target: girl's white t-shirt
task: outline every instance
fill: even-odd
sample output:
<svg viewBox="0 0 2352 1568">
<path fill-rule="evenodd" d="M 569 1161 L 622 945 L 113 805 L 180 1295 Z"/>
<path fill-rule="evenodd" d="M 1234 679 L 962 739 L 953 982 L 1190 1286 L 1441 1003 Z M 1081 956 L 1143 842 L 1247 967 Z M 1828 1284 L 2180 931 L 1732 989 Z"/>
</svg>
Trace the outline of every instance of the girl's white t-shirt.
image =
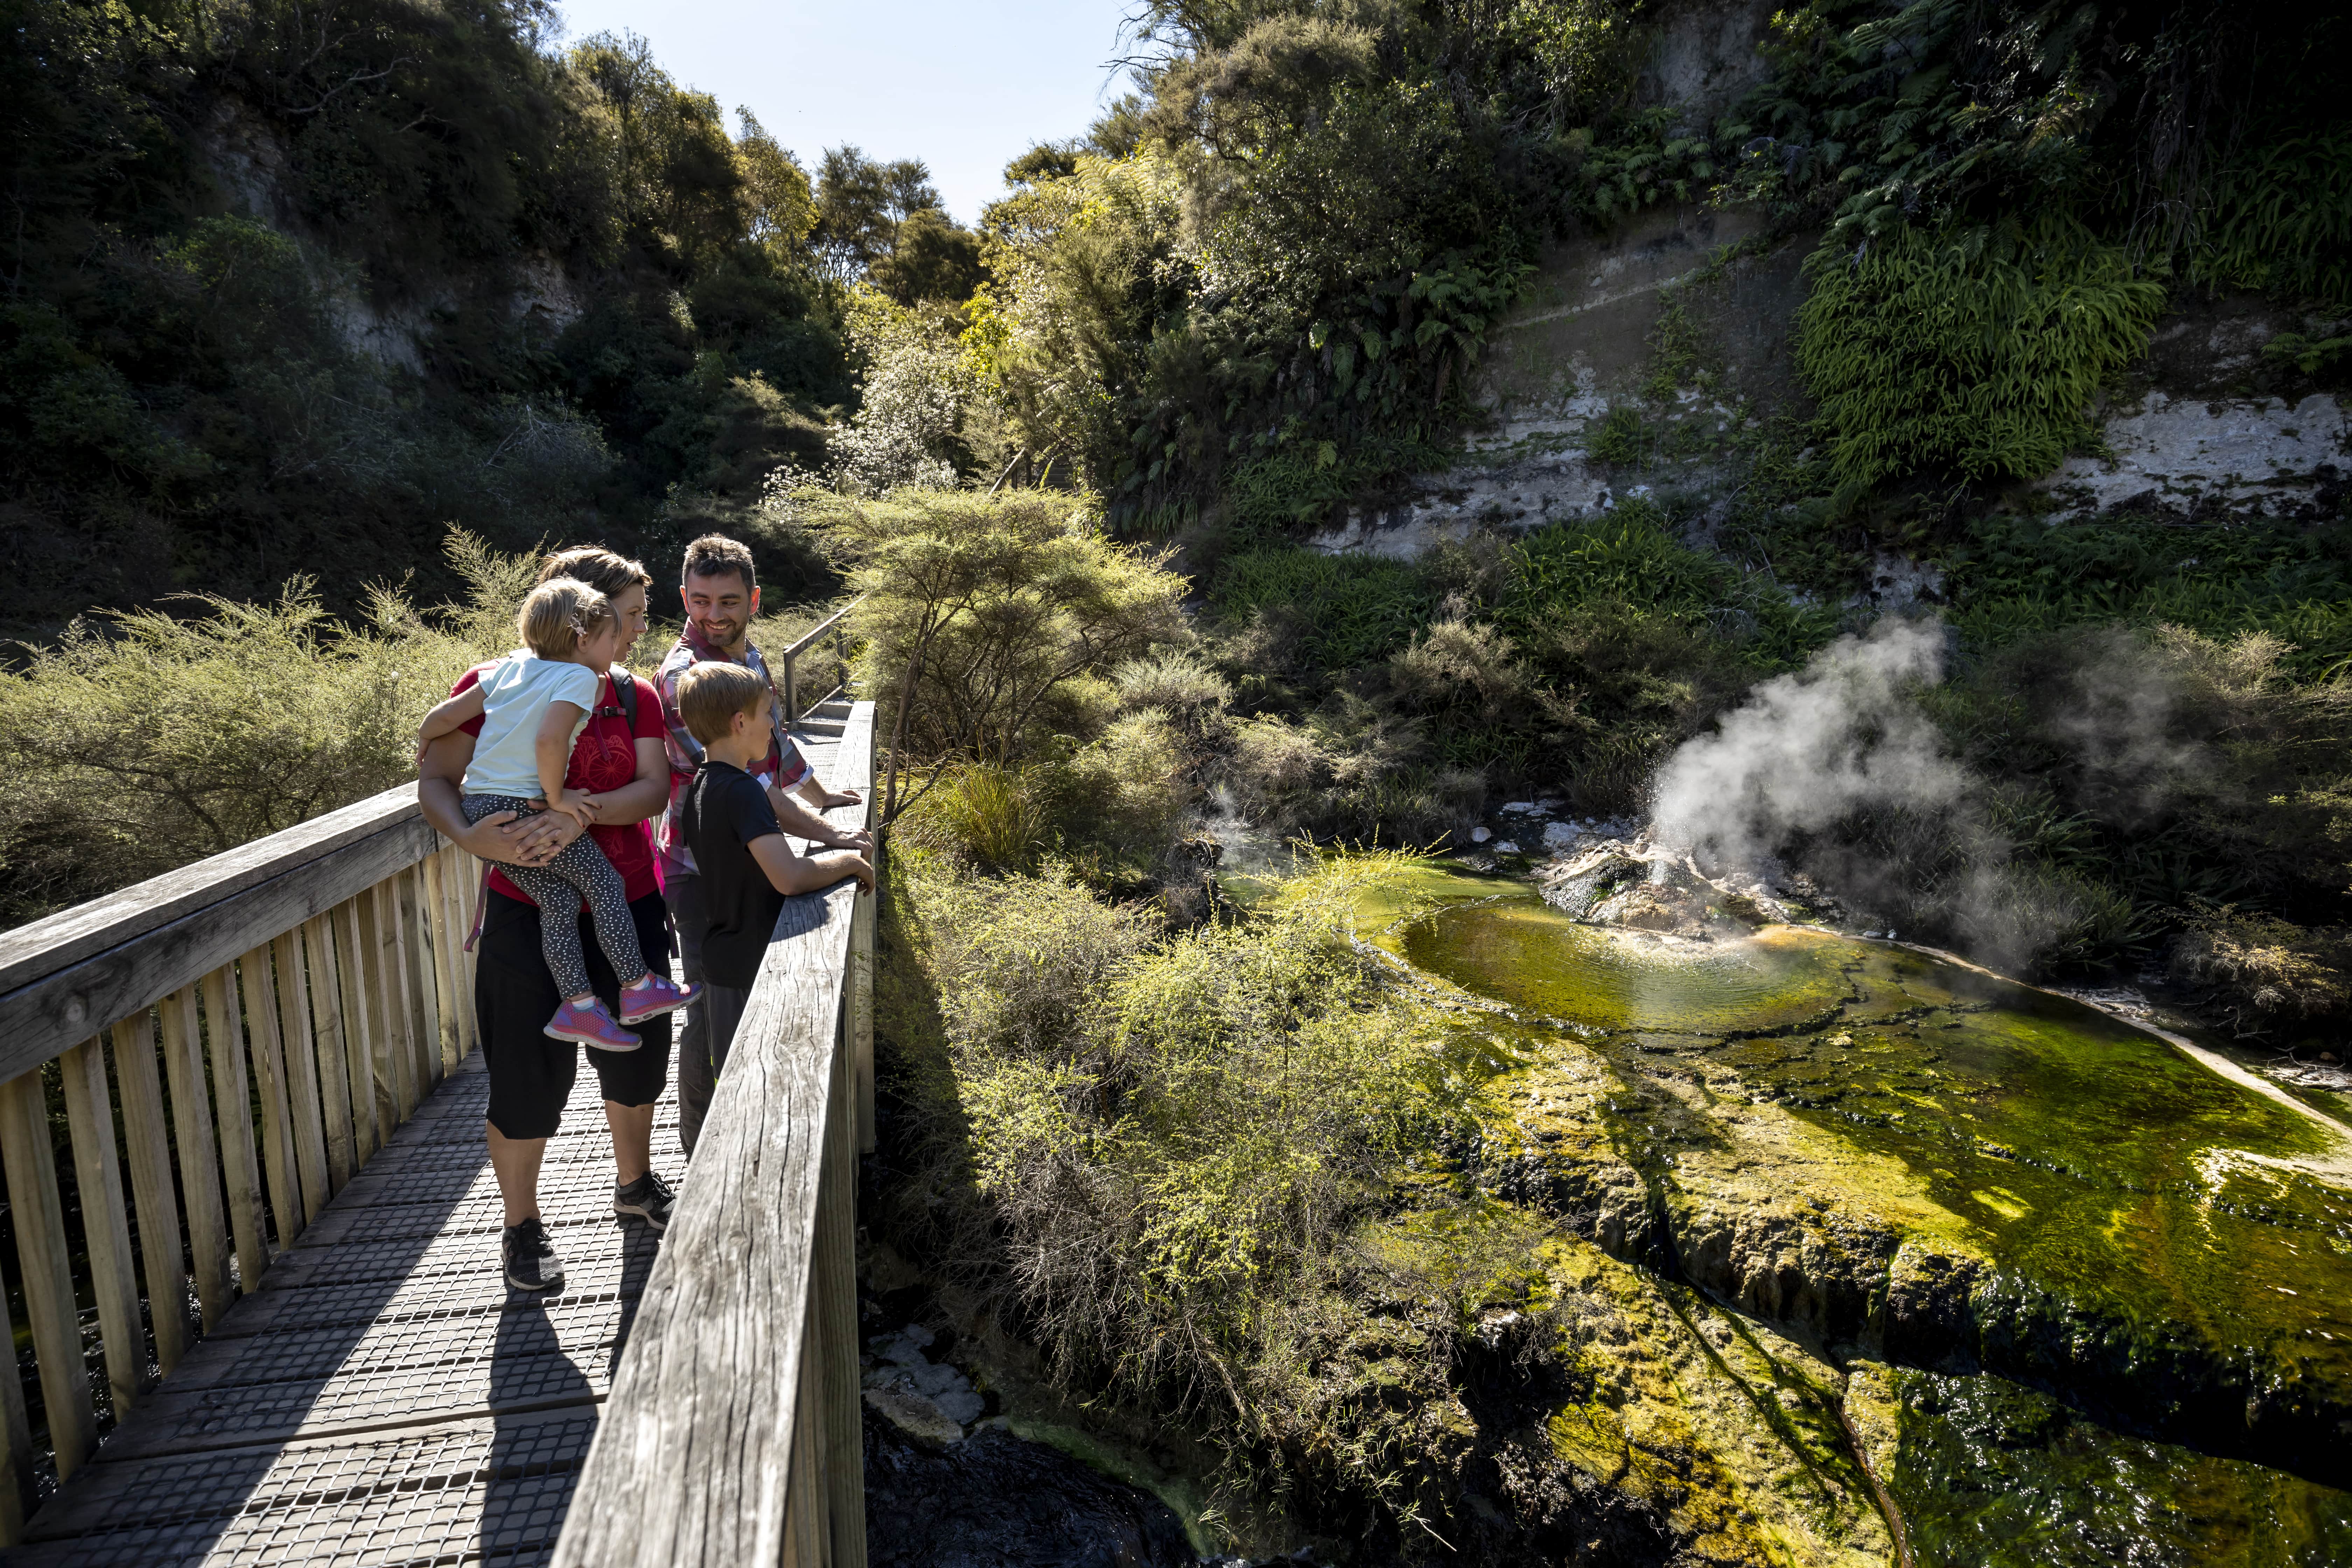
<svg viewBox="0 0 2352 1568">
<path fill-rule="evenodd" d="M 485 671 L 478 683 L 484 694 L 484 722 L 462 784 L 464 794 L 529 798 L 542 795 L 536 752 L 537 734 L 549 703 L 558 700 L 572 702 L 583 710 L 565 748 L 576 743 L 595 704 L 603 678 L 586 666 L 541 658 L 520 648 Z"/>
</svg>

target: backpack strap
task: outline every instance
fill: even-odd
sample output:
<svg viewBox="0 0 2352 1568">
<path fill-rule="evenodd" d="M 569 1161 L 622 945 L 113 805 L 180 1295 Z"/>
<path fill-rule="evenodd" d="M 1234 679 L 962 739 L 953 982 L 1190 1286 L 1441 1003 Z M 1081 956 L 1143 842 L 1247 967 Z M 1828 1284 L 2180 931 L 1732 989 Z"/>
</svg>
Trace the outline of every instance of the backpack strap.
<svg viewBox="0 0 2352 1568">
<path fill-rule="evenodd" d="M 625 672 L 616 676 L 608 671 L 607 679 L 617 700 L 617 705 L 599 705 L 593 716 L 600 718 L 624 718 L 633 733 L 635 727 L 639 698 L 635 679 Z"/>
</svg>

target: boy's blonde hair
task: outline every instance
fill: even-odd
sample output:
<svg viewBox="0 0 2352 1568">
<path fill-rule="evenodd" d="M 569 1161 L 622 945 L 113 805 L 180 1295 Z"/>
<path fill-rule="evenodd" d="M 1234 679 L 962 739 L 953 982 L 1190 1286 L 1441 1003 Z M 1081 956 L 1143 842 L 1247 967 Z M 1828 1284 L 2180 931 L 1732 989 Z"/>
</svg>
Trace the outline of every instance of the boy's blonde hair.
<svg viewBox="0 0 2352 1568">
<path fill-rule="evenodd" d="M 761 700 L 770 695 L 766 682 L 744 666 L 710 659 L 692 665 L 681 673 L 676 690 L 680 717 L 694 738 L 705 745 L 731 734 L 734 715 L 756 712 Z"/>
<path fill-rule="evenodd" d="M 525 598 L 517 617 L 517 627 L 523 643 L 541 658 L 559 659 L 571 658 L 584 639 L 602 626 L 614 614 L 608 598 L 578 580 L 565 578 L 541 583 Z"/>
</svg>

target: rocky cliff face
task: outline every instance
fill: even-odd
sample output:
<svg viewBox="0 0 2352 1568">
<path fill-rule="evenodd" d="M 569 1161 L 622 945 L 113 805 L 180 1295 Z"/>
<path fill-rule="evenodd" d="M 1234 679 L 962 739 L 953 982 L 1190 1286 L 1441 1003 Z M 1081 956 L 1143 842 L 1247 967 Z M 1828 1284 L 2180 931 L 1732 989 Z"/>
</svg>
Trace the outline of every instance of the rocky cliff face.
<svg viewBox="0 0 2352 1568">
<path fill-rule="evenodd" d="M 1478 389 L 1489 423 L 1468 437 L 1457 466 L 1423 477 L 1402 500 L 1356 510 L 1310 542 L 1318 549 L 1406 558 L 1481 526 L 1523 529 L 1609 510 L 1626 496 L 1652 496 L 1707 522 L 1767 428 L 1801 422 L 1813 412 L 1793 363 L 1794 316 L 1806 293 L 1801 267 L 1818 235 L 1772 235 L 1759 212 L 1689 205 L 1652 209 L 1612 233 L 1582 237 L 1554 248 L 1520 306 L 1490 336 Z M 2099 446 L 2070 457 L 2058 470 L 1995 499 L 2063 521 L 2126 511 L 2184 521 L 2332 515 L 2352 478 L 2352 416 L 2342 391 L 2271 392 L 2289 379 L 2263 348 L 2289 333 L 2310 339 L 2341 329 L 2250 296 L 2189 300 L 2161 322 L 2137 371 L 2104 397 L 2095 414 Z M 1704 362 L 1705 388 L 1675 384 L 1672 357 Z M 1611 444 L 1612 420 L 1638 437 Z"/>
<path fill-rule="evenodd" d="M 1778 226 L 1756 205 L 1686 203 L 1649 207 L 1610 229 L 1581 234 L 1550 248 L 1519 306 L 1490 333 L 1475 386 L 1486 422 L 1467 437 L 1456 465 L 1422 477 L 1401 496 L 1352 510 L 1310 542 L 1321 551 L 1408 558 L 1481 526 L 1522 529 L 1609 510 L 1630 495 L 1659 499 L 1706 533 L 1769 437 L 1793 435 L 1814 412 L 1794 363 L 1795 315 L 1807 296 L 1803 263 L 1822 241 L 1818 231 Z M 2175 521 L 2333 515 L 2352 476 L 2352 393 L 2296 372 L 2287 347 L 2340 336 L 2347 326 L 2250 295 L 2206 296 L 2180 284 L 2137 366 L 2104 391 L 2093 416 L 2098 435 L 2052 472 L 1990 495 L 1990 503 L 2068 521 L 2121 512 Z M 1696 127 L 1709 124 L 1765 74 L 1758 47 L 1773 7 L 1735 3 L 1685 6 L 1661 26 L 1643 89 Z M 1891 597 L 1906 601 L 1922 584 L 1889 562 Z"/>
</svg>

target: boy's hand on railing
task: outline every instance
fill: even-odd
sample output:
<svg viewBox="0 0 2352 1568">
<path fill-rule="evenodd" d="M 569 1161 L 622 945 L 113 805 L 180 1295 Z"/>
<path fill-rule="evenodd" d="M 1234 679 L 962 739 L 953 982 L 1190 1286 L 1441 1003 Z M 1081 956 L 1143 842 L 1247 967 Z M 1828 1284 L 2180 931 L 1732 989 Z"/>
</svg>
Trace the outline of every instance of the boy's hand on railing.
<svg viewBox="0 0 2352 1568">
<path fill-rule="evenodd" d="M 828 791 L 824 804 L 826 810 L 858 804 L 864 799 L 862 793 L 854 789 L 839 791 Z"/>
<path fill-rule="evenodd" d="M 861 893 L 871 892 L 875 886 L 875 870 L 866 858 L 845 851 L 834 851 L 834 863 L 830 868 L 845 875 L 855 877 L 858 883 Z"/>
</svg>

